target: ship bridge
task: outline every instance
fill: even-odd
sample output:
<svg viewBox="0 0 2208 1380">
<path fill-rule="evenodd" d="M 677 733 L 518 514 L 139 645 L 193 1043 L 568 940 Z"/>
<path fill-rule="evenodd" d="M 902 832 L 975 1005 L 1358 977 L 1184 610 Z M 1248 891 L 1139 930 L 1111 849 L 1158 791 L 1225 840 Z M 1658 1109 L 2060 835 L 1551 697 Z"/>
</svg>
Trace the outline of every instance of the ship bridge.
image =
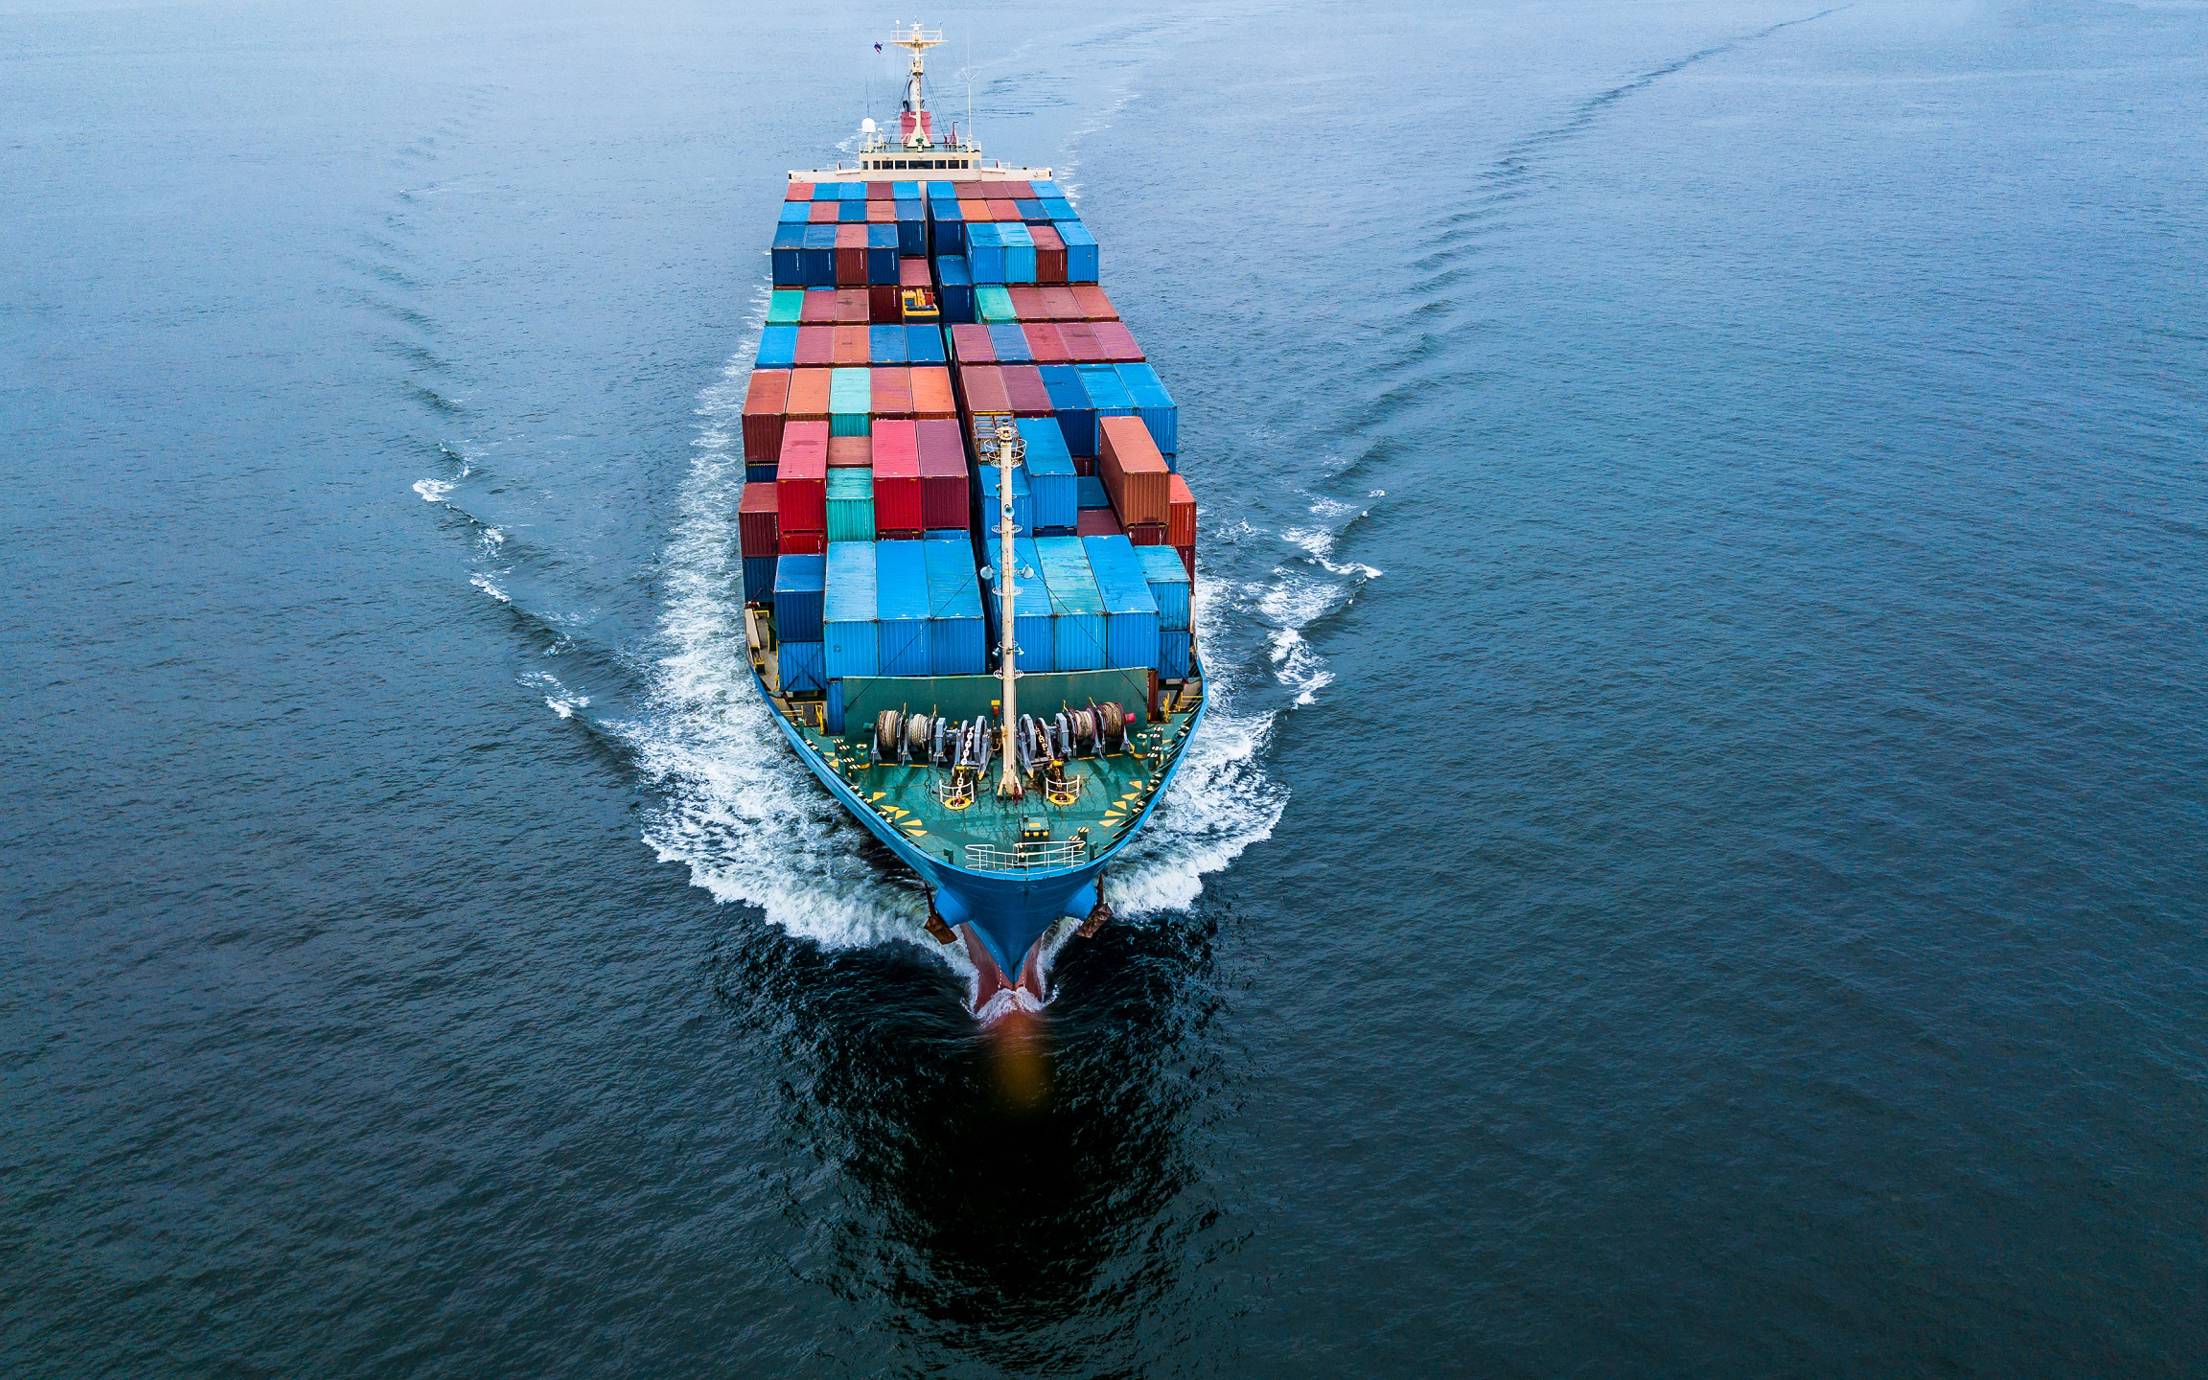
<svg viewBox="0 0 2208 1380">
<path fill-rule="evenodd" d="M 892 180 L 1027 181 L 1051 179 L 1050 167 L 1012 166 L 984 159 L 981 145 L 972 137 L 970 109 L 963 137 L 955 123 L 945 135 L 937 136 L 933 112 L 926 105 L 924 53 L 943 42 L 941 31 L 916 24 L 893 33 L 888 44 L 905 49 L 912 54 L 894 135 L 869 117 L 861 125 L 861 143 L 855 164 L 789 171 L 789 181 L 809 183 Z"/>
</svg>

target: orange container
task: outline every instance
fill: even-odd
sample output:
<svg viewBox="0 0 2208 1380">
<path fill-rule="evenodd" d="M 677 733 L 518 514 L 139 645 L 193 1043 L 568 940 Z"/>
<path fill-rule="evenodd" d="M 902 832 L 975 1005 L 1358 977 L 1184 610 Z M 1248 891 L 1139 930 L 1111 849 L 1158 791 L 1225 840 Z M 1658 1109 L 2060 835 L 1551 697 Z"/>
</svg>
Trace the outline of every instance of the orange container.
<svg viewBox="0 0 2208 1380">
<path fill-rule="evenodd" d="M 1177 548 L 1193 548 L 1197 537 L 1197 506 L 1192 492 L 1183 475 L 1176 473 L 1170 476 L 1167 520 L 1166 525 L 1167 543 Z"/>
<path fill-rule="evenodd" d="M 828 438 L 825 463 L 829 469 L 868 468 L 872 463 L 870 438 L 866 436 L 840 436 Z"/>
<path fill-rule="evenodd" d="M 948 367 L 930 366 L 909 369 L 914 413 L 918 418 L 956 418 L 957 408 Z"/>
<path fill-rule="evenodd" d="M 1171 474 L 1146 425 L 1137 417 L 1101 418 L 1098 474 L 1122 522 L 1132 535 L 1138 525 L 1155 524 L 1162 528 L 1169 516 Z"/>
<path fill-rule="evenodd" d="M 825 368 L 799 368 L 791 371 L 785 416 L 794 420 L 827 421 L 832 370 Z"/>
<path fill-rule="evenodd" d="M 870 359 L 869 327 L 861 325 L 837 325 L 832 328 L 832 353 L 830 362 L 838 366 L 859 366 L 867 364 Z"/>
</svg>

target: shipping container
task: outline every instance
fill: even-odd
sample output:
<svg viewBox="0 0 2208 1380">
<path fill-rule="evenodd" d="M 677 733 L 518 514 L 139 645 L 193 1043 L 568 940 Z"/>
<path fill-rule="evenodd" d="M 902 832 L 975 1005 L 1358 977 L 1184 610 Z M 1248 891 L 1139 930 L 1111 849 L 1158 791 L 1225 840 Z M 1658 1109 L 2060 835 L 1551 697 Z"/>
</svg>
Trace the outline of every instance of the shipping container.
<svg viewBox="0 0 2208 1380">
<path fill-rule="evenodd" d="M 1099 250 L 1095 237 L 1078 222 L 1062 222 L 1056 227 L 1065 249 L 1067 262 L 1066 275 L 1069 283 L 1096 283 L 1099 278 Z"/>
<path fill-rule="evenodd" d="M 1079 483 L 1061 428 L 1051 417 L 1022 418 L 1016 423 L 1025 446 L 1023 466 L 1027 475 L 1033 520 L 1038 531 L 1072 532 L 1078 519 Z"/>
<path fill-rule="evenodd" d="M 925 526 L 922 477 L 919 463 L 917 423 L 909 419 L 877 418 L 872 438 L 875 526 L 878 537 L 918 536 Z"/>
<path fill-rule="evenodd" d="M 1110 501 L 1100 479 L 1090 475 L 1077 478 L 1077 503 L 1080 511 L 1096 510 L 1111 511 Z"/>
<path fill-rule="evenodd" d="M 776 485 L 770 483 L 747 483 L 742 490 L 739 501 L 739 553 L 746 558 L 774 555 L 778 549 L 778 533 Z"/>
<path fill-rule="evenodd" d="M 973 290 L 975 319 L 991 323 L 1014 321 L 1018 319 L 1005 288 L 1000 285 L 977 285 Z"/>
<path fill-rule="evenodd" d="M 798 327 L 793 343 L 792 356 L 794 364 L 799 367 L 827 367 L 832 364 L 834 352 L 834 333 L 838 328 L 829 324 L 807 324 Z"/>
<path fill-rule="evenodd" d="M 1152 596 L 1159 609 L 1161 630 L 1186 632 L 1191 626 L 1193 585 L 1178 553 L 1169 547 L 1142 546 L 1133 548 Z"/>
<path fill-rule="evenodd" d="M 1015 221 L 998 226 L 1005 248 L 1005 281 L 1011 283 L 1032 284 L 1036 282 L 1038 265 L 1035 244 L 1031 232 L 1025 224 Z"/>
<path fill-rule="evenodd" d="M 1068 365 L 1040 366 L 1038 370 L 1071 454 L 1077 458 L 1094 456 L 1098 445 L 1097 416 L 1075 367 Z"/>
<path fill-rule="evenodd" d="M 918 324 L 904 326 L 906 361 L 913 366 L 941 366 L 947 362 L 941 329 L 933 324 Z"/>
<path fill-rule="evenodd" d="M 747 462 L 777 461 L 781 448 L 791 371 L 772 369 L 755 369 L 749 378 L 742 422 L 744 453 Z"/>
<path fill-rule="evenodd" d="M 962 365 L 959 369 L 959 384 L 964 396 L 966 410 L 973 414 L 1002 414 L 1011 412 L 1011 405 L 1005 390 L 1003 370 L 996 365 Z"/>
<path fill-rule="evenodd" d="M 1039 284 L 1062 284 L 1066 282 L 1066 255 L 1063 241 L 1055 229 L 1046 223 L 1030 226 L 1036 257 L 1036 279 Z"/>
<path fill-rule="evenodd" d="M 1116 371 L 1126 387 L 1137 415 L 1145 421 L 1161 453 L 1178 452 L 1177 407 L 1153 368 L 1144 362 L 1116 365 Z"/>
<path fill-rule="evenodd" d="M 1093 577 L 1081 539 L 1074 536 L 1036 538 L 1034 544 L 1044 585 L 1050 595 L 1052 611 L 1053 660 L 1058 671 L 1103 669 L 1107 661 L 1104 604 Z"/>
<path fill-rule="evenodd" d="M 963 323 L 950 326 L 951 356 L 960 364 L 992 364 L 997 362 L 992 334 L 993 326 L 977 323 Z"/>
<path fill-rule="evenodd" d="M 949 370 L 943 367 L 916 367 L 910 370 L 910 384 L 912 392 L 912 414 L 919 419 L 952 418 L 958 414 Z"/>
<path fill-rule="evenodd" d="M 770 462 L 747 462 L 745 466 L 745 482 L 774 482 L 777 476 L 777 464 Z"/>
<path fill-rule="evenodd" d="M 819 421 L 825 423 L 828 419 L 831 372 L 824 368 L 798 368 L 790 372 L 785 414 L 790 421 Z"/>
<path fill-rule="evenodd" d="M 1100 448 L 1098 472 L 1122 524 L 1131 529 L 1142 524 L 1162 525 L 1167 521 L 1170 496 L 1170 474 L 1147 427 L 1136 417 L 1104 417 L 1100 422 Z"/>
<path fill-rule="evenodd" d="M 930 599 L 924 544 L 917 540 L 892 540 L 877 542 L 877 626 L 879 674 L 895 676 L 922 676 L 931 674 L 929 622 Z"/>
<path fill-rule="evenodd" d="M 988 652 L 974 554 L 963 532 L 948 539 L 932 538 L 924 542 L 929 603 L 930 675 L 971 675 L 985 672 Z"/>
<path fill-rule="evenodd" d="M 1106 655 L 1108 667 L 1147 668 L 1155 666 L 1161 620 L 1160 609 L 1150 591 L 1141 560 L 1125 536 L 1095 536 L 1080 539 L 1106 614 Z"/>
<path fill-rule="evenodd" d="M 999 493 L 999 466 L 984 464 L 976 469 L 980 528 L 986 537 L 985 546 L 995 540 L 1001 513 Z M 1012 500 L 1015 535 L 1030 536 L 1035 534 L 1032 494 L 1027 474 L 1023 468 L 1014 468 L 1013 473 Z"/>
<path fill-rule="evenodd" d="M 832 325 L 835 321 L 837 301 L 835 289 L 829 288 L 807 288 L 803 292 L 799 313 L 799 323 L 805 325 Z"/>
<path fill-rule="evenodd" d="M 879 642 L 876 630 L 877 602 L 876 544 L 872 540 L 830 543 L 826 551 L 823 631 L 825 673 L 832 682 L 848 676 L 879 675 Z"/>
<path fill-rule="evenodd" d="M 955 419 L 924 419 L 916 423 L 924 524 L 928 530 L 965 529 L 970 518 L 967 457 L 961 427 Z"/>
<path fill-rule="evenodd" d="M 1046 672 L 1055 670 L 1053 605 L 1042 577 L 1039 559 L 1031 539 L 1021 538 L 1014 542 L 1014 632 L 1016 668 L 1023 672 Z M 983 609 L 993 648 L 1001 643 L 1002 605 L 1000 587 L 1005 575 L 996 568 L 997 542 L 993 537 L 985 546 L 985 566 L 991 573 L 984 583 Z"/>
<path fill-rule="evenodd" d="M 779 557 L 774 552 L 762 555 L 742 557 L 740 562 L 743 591 L 747 604 L 771 605 L 774 597 L 775 572 Z"/>
<path fill-rule="evenodd" d="M 1079 512 L 1075 529 L 1076 534 L 1083 537 L 1113 535 L 1125 535 L 1125 529 L 1119 522 L 1115 513 L 1108 506 L 1100 509 L 1083 509 Z"/>
<path fill-rule="evenodd" d="M 994 361 L 1001 364 L 1028 363 L 1032 358 L 1024 331 L 1018 323 L 998 323 L 977 328 L 988 332 Z"/>
<path fill-rule="evenodd" d="M 786 369 L 797 365 L 796 351 L 800 327 L 773 325 L 763 328 L 755 363 L 758 368 Z"/>
<path fill-rule="evenodd" d="M 775 629 L 778 637 L 798 641 L 820 641 L 823 634 L 823 595 L 825 587 L 825 559 L 820 554 L 781 556 L 776 566 L 774 576 Z"/>
<path fill-rule="evenodd" d="M 1075 305 L 1075 313 L 1081 319 L 1093 321 L 1119 320 L 1119 314 L 1105 291 L 1093 283 L 1075 285 L 1069 289 L 1069 297 Z"/>
<path fill-rule="evenodd" d="M 864 325 L 836 325 L 825 328 L 830 338 L 830 358 L 827 362 L 834 366 L 847 367 L 864 366 L 868 364 L 870 354 L 869 327 Z"/>
<path fill-rule="evenodd" d="M 782 557 L 823 554 L 826 546 L 825 533 L 784 527 L 780 530 L 778 536 L 778 554 Z"/>
<path fill-rule="evenodd" d="M 843 288 L 864 288 L 867 283 L 867 243 L 866 226 L 855 223 L 842 223 L 833 227 L 833 245 L 834 285 Z"/>
<path fill-rule="evenodd" d="M 866 226 L 866 283 L 894 286 L 898 283 L 897 262 L 902 244 L 898 227 L 893 223 L 873 223 Z"/>
<path fill-rule="evenodd" d="M 830 371 L 831 378 L 828 411 L 831 435 L 866 435 L 871 431 L 871 371 L 862 367 L 834 369 Z"/>
<path fill-rule="evenodd" d="M 777 288 L 801 288 L 807 281 L 807 264 L 804 256 L 805 226 L 796 224 L 780 224 L 770 243 L 770 268 L 771 280 Z"/>
<path fill-rule="evenodd" d="M 1192 673 L 1192 637 L 1188 630 L 1161 630 L 1159 636 L 1158 671 L 1162 680 L 1186 680 Z"/>
<path fill-rule="evenodd" d="M 1138 546 L 1168 546 L 1166 539 L 1166 525 L 1162 523 L 1124 523 L 1124 529 L 1131 542 Z"/>
<path fill-rule="evenodd" d="M 1139 363 L 1145 359 L 1145 355 L 1130 329 L 1118 321 L 1087 322 L 1101 362 L 1120 363 Z"/>
<path fill-rule="evenodd" d="M 807 287 L 834 287 L 836 283 L 836 238 L 839 226 L 815 224 L 803 227 L 800 248 L 797 255 L 800 276 L 796 282 Z"/>
<path fill-rule="evenodd" d="M 873 480 L 871 471 L 866 469 L 832 469 L 827 476 L 825 487 L 826 535 L 830 543 L 873 541 L 877 533 L 873 496 Z"/>
<path fill-rule="evenodd" d="M 832 437 L 828 440 L 827 461 L 829 470 L 870 468 L 872 463 L 872 445 L 870 436 Z"/>
<path fill-rule="evenodd" d="M 828 469 L 828 436 L 825 422 L 791 421 L 785 426 L 776 479 L 778 523 L 781 534 L 797 531 L 825 532 L 825 488 Z"/>
<path fill-rule="evenodd" d="M 768 325 L 794 325 L 800 322 L 804 296 L 802 288 L 778 288 L 772 292 L 766 321 Z"/>
<path fill-rule="evenodd" d="M 814 184 L 800 181 L 791 181 L 786 185 L 785 199 L 791 201 L 809 201 L 813 198 L 814 190 Z"/>
<path fill-rule="evenodd" d="M 826 681 L 823 643 L 783 641 L 777 645 L 777 668 L 779 689 L 785 694 L 813 694 L 825 691 Z"/>
<path fill-rule="evenodd" d="M 1174 472 L 1168 480 L 1168 504 L 1166 524 L 1167 543 L 1175 547 L 1195 545 L 1197 537 L 1197 509 L 1192 491 L 1182 475 Z"/>
</svg>

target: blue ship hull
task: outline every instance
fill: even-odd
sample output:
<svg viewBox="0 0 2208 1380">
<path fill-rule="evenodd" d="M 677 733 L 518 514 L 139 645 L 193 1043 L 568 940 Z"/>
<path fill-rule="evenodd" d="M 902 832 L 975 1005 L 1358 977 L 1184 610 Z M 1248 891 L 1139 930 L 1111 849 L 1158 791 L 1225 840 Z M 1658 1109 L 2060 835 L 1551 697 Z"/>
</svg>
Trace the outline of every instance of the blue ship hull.
<svg viewBox="0 0 2208 1380">
<path fill-rule="evenodd" d="M 1043 936 L 1064 917 L 1086 917 L 1099 903 L 1099 876 L 1111 859 L 1137 835 L 1165 792 L 1181 759 L 1177 750 L 1167 762 L 1161 782 L 1132 824 L 1104 853 L 1077 867 L 1050 871 L 982 872 L 958 866 L 921 850 L 856 796 L 848 784 L 825 764 L 776 705 L 767 685 L 755 675 L 755 683 L 779 729 L 798 757 L 853 816 L 930 886 L 938 913 L 948 923 L 970 933 L 999 968 L 1003 986 L 1017 985 L 1026 962 Z M 1183 741 L 1184 745 L 1201 721 L 1204 706 L 1200 701 Z"/>
</svg>

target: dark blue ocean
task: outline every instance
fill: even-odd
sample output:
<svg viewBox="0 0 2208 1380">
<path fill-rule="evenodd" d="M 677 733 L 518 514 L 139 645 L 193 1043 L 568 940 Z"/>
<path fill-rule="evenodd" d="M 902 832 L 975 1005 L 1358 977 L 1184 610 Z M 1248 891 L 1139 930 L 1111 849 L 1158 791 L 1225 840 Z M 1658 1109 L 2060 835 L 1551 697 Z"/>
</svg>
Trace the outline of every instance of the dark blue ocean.
<svg viewBox="0 0 2208 1380">
<path fill-rule="evenodd" d="M 1000 157 L 1051 164 L 1104 244 L 1104 280 L 1175 392 L 1203 526 L 1200 619 L 1218 696 L 1190 765 L 1112 891 L 1123 922 L 1061 952 L 1039 1041 L 994 1041 L 965 1014 L 966 973 L 918 933 L 919 902 L 775 743 L 743 672 L 733 549 L 739 412 L 781 184 L 894 100 L 887 11 L 729 4 L 0 4 L 0 692 L 0 1371 L 10 1375 L 2145 1375 L 2208 1371 L 2208 6 L 2176 0 L 1496 0 L 1344 6 L 989 4 L 944 13 L 936 95 Z"/>
</svg>

